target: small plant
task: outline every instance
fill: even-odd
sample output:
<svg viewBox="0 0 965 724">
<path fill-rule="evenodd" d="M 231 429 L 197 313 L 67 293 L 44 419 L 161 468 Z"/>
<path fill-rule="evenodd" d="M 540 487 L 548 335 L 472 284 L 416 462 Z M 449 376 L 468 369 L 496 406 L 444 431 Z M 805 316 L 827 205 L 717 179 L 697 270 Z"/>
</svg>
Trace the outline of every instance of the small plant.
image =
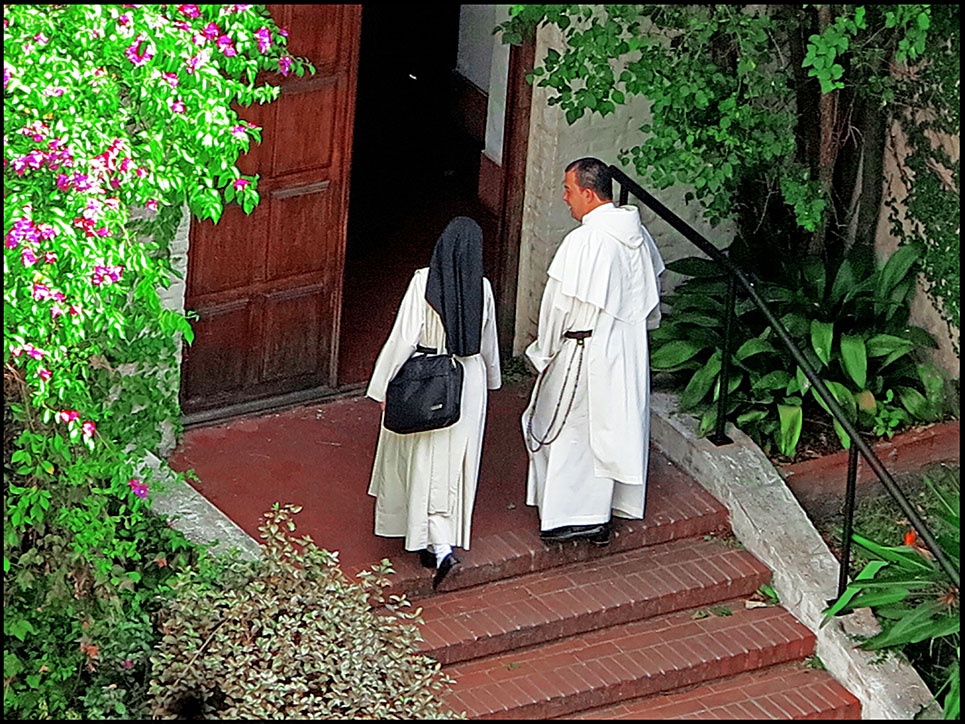
<svg viewBox="0 0 965 724">
<path fill-rule="evenodd" d="M 209 570 L 192 570 L 175 584 L 176 597 L 157 617 L 164 636 L 152 660 L 152 713 L 155 718 L 261 719 L 462 718 L 445 708 L 439 696 L 450 680 L 441 672 L 439 663 L 417 653 L 419 609 L 409 613 L 405 597 L 382 595 L 392 569 L 387 560 L 358 575 L 358 582 L 351 581 L 339 570 L 337 554 L 318 548 L 309 537 L 293 538 L 299 506 L 274 504 L 259 530 L 264 543 L 263 557 L 255 562 L 225 559 Z"/>
<path fill-rule="evenodd" d="M 934 695 L 941 699 L 945 719 L 958 719 L 960 710 L 960 607 L 958 587 L 952 584 L 929 550 L 921 544 L 914 529 L 905 532 L 901 546 L 882 545 L 855 532 L 853 539 L 869 561 L 854 578 L 839 599 L 825 611 L 824 624 L 837 614 L 865 607 L 873 610 L 881 626 L 881 632 L 862 641 L 860 646 L 868 650 L 914 652 L 916 647 L 926 647 L 932 659 L 945 661 L 942 672 L 922 672 Z M 956 569 L 960 569 L 960 483 L 957 475 L 940 486 L 930 477 L 925 480 L 930 490 L 930 509 L 925 516 L 938 544 Z"/>
</svg>

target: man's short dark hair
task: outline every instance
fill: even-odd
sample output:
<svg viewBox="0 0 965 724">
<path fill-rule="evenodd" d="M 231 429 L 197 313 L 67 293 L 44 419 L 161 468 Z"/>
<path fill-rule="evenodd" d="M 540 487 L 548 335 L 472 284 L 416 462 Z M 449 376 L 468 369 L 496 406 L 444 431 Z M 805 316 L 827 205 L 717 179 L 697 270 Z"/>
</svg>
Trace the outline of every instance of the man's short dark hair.
<svg viewBox="0 0 965 724">
<path fill-rule="evenodd" d="M 607 164 L 595 157 L 585 157 L 572 162 L 566 167 L 565 172 L 574 172 L 576 181 L 581 188 L 592 190 L 604 201 L 611 201 L 613 197 L 612 188 L 612 178 Z"/>
</svg>

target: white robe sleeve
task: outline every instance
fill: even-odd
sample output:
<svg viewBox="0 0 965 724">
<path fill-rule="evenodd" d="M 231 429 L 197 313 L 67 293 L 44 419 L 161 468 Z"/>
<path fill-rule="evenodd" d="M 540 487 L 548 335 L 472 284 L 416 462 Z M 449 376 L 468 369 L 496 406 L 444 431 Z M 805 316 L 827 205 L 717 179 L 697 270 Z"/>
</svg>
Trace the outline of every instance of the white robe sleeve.
<svg viewBox="0 0 965 724">
<path fill-rule="evenodd" d="M 391 331 L 376 361 L 372 376 L 366 392 L 367 396 L 379 402 L 384 401 L 388 384 L 417 347 L 425 320 L 425 285 L 417 272 L 411 280 L 402 300 Z"/>
<path fill-rule="evenodd" d="M 498 339 L 496 325 L 496 312 L 494 298 L 489 279 L 483 278 L 484 292 L 483 297 L 484 303 L 483 322 L 480 349 L 486 367 L 487 387 L 491 390 L 499 389 L 501 385 L 501 368 L 498 347 Z"/>
<path fill-rule="evenodd" d="M 537 339 L 528 346 L 525 353 L 538 372 L 542 372 L 548 365 L 561 346 L 563 332 L 570 329 L 574 298 L 563 293 L 560 282 L 552 277 L 548 277 L 541 303 Z"/>
</svg>

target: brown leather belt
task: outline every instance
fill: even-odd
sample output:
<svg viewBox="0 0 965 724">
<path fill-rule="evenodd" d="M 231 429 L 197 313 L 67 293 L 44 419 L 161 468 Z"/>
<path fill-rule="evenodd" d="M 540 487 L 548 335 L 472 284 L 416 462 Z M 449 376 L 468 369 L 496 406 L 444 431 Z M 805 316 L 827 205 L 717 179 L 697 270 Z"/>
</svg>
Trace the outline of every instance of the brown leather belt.
<svg viewBox="0 0 965 724">
<path fill-rule="evenodd" d="M 570 330 L 563 333 L 564 338 L 577 340 L 578 345 L 583 345 L 585 339 L 592 335 L 592 330 L 586 330 L 574 331 Z"/>
</svg>

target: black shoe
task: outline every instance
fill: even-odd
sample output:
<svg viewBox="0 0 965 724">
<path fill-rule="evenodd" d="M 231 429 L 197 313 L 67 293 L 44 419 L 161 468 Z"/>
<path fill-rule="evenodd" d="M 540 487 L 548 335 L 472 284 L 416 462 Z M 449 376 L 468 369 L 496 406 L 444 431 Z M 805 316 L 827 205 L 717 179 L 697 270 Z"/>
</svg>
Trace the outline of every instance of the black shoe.
<svg viewBox="0 0 965 724">
<path fill-rule="evenodd" d="M 586 536 L 588 541 L 597 546 L 605 546 L 609 545 L 611 538 L 611 527 L 610 522 L 603 524 L 603 529 L 601 532 Z"/>
<path fill-rule="evenodd" d="M 609 526 L 606 522 L 602 524 L 565 526 L 545 531 L 540 531 L 540 539 L 546 542 L 563 542 L 569 540 L 584 538 L 595 542 L 605 539 L 605 542 L 597 544 L 606 545 L 609 541 Z"/>
<path fill-rule="evenodd" d="M 460 561 L 450 552 L 442 561 L 438 566 L 436 573 L 433 580 L 433 590 L 436 590 L 437 588 L 447 575 Z"/>
<path fill-rule="evenodd" d="M 419 559 L 422 566 L 429 569 L 436 569 L 437 565 L 435 555 L 426 549 L 418 550 Z"/>
</svg>

